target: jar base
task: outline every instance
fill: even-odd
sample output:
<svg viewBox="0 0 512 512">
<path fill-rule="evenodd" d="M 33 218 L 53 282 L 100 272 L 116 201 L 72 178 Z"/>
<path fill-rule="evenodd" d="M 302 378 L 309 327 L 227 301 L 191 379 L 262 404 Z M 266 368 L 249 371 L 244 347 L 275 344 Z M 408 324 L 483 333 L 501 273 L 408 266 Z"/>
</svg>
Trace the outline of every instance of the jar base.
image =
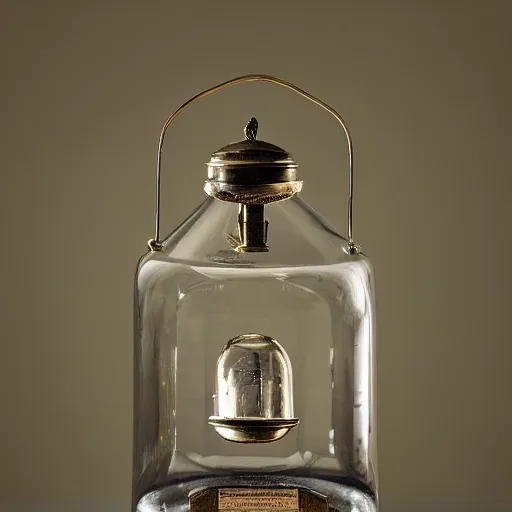
<svg viewBox="0 0 512 512">
<path fill-rule="evenodd" d="M 163 510 L 170 512 L 199 512 L 198 506 L 202 512 L 215 512 L 219 510 L 216 498 L 218 489 L 228 488 L 261 490 L 262 489 L 297 489 L 303 500 L 305 495 L 309 506 L 304 506 L 305 502 L 301 500 L 300 512 L 378 512 L 378 508 L 374 497 L 368 492 L 354 485 L 344 484 L 334 480 L 327 479 L 325 474 L 316 476 L 309 471 L 307 476 L 295 476 L 279 474 L 263 474 L 259 473 L 247 474 L 236 473 L 219 475 L 190 475 L 179 479 L 147 494 L 138 501 L 135 512 L 159 512 Z M 205 501 L 197 500 L 194 506 L 194 495 L 200 494 Z M 239 512 L 246 512 L 242 507 Z"/>
</svg>

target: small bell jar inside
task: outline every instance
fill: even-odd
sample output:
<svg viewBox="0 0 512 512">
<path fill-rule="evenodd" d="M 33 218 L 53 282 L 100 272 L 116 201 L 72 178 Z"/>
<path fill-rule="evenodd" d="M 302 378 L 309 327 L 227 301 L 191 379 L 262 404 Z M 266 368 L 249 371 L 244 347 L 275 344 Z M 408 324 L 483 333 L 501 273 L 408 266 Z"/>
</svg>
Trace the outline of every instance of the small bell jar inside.
<svg viewBox="0 0 512 512">
<path fill-rule="evenodd" d="M 328 105 L 288 82 L 266 75 L 247 75 L 206 90 L 182 105 L 165 123 L 158 146 L 156 232 L 138 266 L 135 281 L 135 348 L 133 512 L 249 512 L 272 510 L 300 512 L 377 512 L 377 477 L 374 306 L 373 274 L 370 262 L 354 242 L 352 230 L 353 154 L 351 137 L 341 116 Z M 337 119 L 348 144 L 348 230 L 345 238 L 299 196 L 304 184 L 297 163 L 288 151 L 258 138 L 258 121 L 252 117 L 245 126 L 232 128 L 243 139 L 215 151 L 208 160 L 206 177 L 202 182 L 198 171 L 198 187 L 205 187 L 205 200 L 168 237 L 160 239 L 160 176 L 163 143 L 167 128 L 177 116 L 196 101 L 226 87 L 248 81 L 264 81 L 285 87 L 314 102 Z M 321 173 L 320 168 L 303 174 Z"/>
</svg>

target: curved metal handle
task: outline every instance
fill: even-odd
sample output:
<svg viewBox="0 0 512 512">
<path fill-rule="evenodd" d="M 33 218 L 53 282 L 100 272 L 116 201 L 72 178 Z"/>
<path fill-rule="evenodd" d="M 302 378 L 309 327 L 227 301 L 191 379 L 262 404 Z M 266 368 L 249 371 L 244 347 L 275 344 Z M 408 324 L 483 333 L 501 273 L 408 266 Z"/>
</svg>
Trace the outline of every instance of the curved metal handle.
<svg viewBox="0 0 512 512">
<path fill-rule="evenodd" d="M 321 107 L 334 116 L 341 125 L 345 133 L 348 146 L 349 168 L 348 199 L 348 211 L 347 224 L 348 246 L 345 250 L 350 254 L 358 253 L 358 249 L 353 240 L 353 224 L 352 220 L 353 204 L 353 146 L 352 139 L 345 122 L 339 113 L 338 113 L 330 106 L 319 99 L 289 82 L 270 75 L 251 74 L 235 78 L 203 91 L 191 98 L 180 106 L 166 121 L 161 132 L 158 146 L 156 176 L 156 205 L 155 228 L 155 238 L 150 240 L 148 244 L 151 251 L 156 251 L 161 250 L 162 246 L 160 239 L 160 218 L 161 172 L 162 150 L 167 129 L 176 117 L 197 101 L 218 91 L 223 89 L 243 82 L 262 81 L 282 86 L 297 93 Z"/>
</svg>

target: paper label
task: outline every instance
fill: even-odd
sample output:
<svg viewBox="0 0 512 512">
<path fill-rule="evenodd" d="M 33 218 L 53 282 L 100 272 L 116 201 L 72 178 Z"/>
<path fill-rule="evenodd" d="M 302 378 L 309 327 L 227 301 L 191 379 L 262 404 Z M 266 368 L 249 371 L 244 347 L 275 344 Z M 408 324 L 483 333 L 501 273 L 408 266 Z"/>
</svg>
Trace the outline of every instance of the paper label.
<svg viewBox="0 0 512 512">
<path fill-rule="evenodd" d="M 288 512 L 299 512 L 299 497 L 297 489 L 273 489 L 251 488 L 224 488 L 218 490 L 218 511 L 227 512 L 261 512 L 265 511 Z"/>
</svg>

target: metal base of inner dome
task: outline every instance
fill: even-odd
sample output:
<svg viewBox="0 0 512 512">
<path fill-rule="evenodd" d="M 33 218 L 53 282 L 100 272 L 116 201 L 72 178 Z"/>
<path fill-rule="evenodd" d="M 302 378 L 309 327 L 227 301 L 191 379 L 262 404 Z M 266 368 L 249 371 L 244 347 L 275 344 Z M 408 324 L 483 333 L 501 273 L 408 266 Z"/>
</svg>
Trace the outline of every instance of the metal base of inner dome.
<svg viewBox="0 0 512 512">
<path fill-rule="evenodd" d="M 299 424 L 299 418 L 271 418 L 267 419 L 261 418 L 240 418 L 234 419 L 211 416 L 207 422 L 213 426 L 218 434 L 225 439 L 233 442 L 244 443 L 264 443 L 276 441 L 283 438 L 287 433 Z"/>
</svg>

